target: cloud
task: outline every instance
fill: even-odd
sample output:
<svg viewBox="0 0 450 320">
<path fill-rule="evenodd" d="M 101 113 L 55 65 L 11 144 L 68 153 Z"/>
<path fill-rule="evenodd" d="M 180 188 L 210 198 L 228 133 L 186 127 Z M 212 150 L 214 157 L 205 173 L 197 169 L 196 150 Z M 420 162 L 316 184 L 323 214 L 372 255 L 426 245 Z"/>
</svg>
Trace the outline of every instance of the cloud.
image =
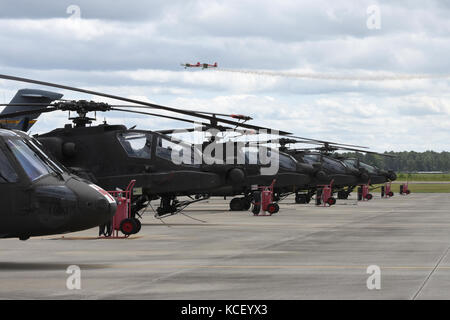
<svg viewBox="0 0 450 320">
<path fill-rule="evenodd" d="M 371 77 L 419 74 L 441 76 L 450 75 L 450 40 L 450 6 L 440 1 L 428 1 L 426 11 L 422 1 L 378 1 L 381 14 L 381 30 L 368 30 L 366 8 L 374 1 L 278 1 L 130 1 L 77 1 L 82 19 L 71 19 L 67 9 L 73 1 L 5 1 L 0 4 L 0 40 L 4 45 L 0 51 L 0 69 L 5 73 L 62 83 L 186 109 L 198 109 L 218 112 L 247 114 L 255 118 L 254 123 L 291 131 L 299 135 L 366 145 L 378 150 L 448 150 L 450 101 L 449 78 L 377 81 L 309 79 L 225 72 L 184 70 L 179 63 L 192 62 L 218 62 L 220 67 L 235 70 L 257 70 L 275 73 L 306 73 L 344 77 Z M 186 125 L 174 121 L 130 115 L 107 113 L 98 118 L 107 117 L 108 121 L 152 129 Z M 35 132 L 45 132 L 68 121 L 63 113 L 44 115 L 34 128 Z M 0 81 L 3 100 L 8 101 L 19 88 L 37 86 Z M 67 99 L 102 99 L 62 90 Z"/>
</svg>

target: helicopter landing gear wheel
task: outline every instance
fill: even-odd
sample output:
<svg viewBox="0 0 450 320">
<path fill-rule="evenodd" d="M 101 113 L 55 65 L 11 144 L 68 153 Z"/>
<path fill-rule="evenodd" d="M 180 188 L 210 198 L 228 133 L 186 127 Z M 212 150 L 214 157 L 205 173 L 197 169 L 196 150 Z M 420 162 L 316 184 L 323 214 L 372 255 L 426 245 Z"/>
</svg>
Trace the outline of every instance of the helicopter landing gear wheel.
<svg viewBox="0 0 450 320">
<path fill-rule="evenodd" d="M 139 219 L 135 218 L 132 218 L 136 225 L 136 229 L 134 233 L 135 234 L 139 233 L 141 229 L 142 225 Z"/>
<path fill-rule="evenodd" d="M 120 224 L 120 231 L 124 234 L 128 236 L 129 235 L 136 233 L 137 227 L 136 223 L 134 219 L 127 218 L 127 219 L 122 220 L 122 222 Z"/>
<path fill-rule="evenodd" d="M 305 194 L 297 194 L 295 198 L 295 202 L 298 204 L 306 204 L 307 202 L 307 195 Z"/>
<path fill-rule="evenodd" d="M 349 193 L 344 190 L 340 190 L 342 191 L 338 191 L 338 199 L 340 199 L 344 200 L 348 199 Z"/>
<path fill-rule="evenodd" d="M 243 211 L 244 209 L 244 201 L 240 198 L 233 198 L 230 202 L 230 210 L 233 211 Z"/>
<path fill-rule="evenodd" d="M 251 205 L 251 199 L 247 198 L 242 198 L 243 206 L 243 210 L 248 211 L 250 209 Z"/>
</svg>

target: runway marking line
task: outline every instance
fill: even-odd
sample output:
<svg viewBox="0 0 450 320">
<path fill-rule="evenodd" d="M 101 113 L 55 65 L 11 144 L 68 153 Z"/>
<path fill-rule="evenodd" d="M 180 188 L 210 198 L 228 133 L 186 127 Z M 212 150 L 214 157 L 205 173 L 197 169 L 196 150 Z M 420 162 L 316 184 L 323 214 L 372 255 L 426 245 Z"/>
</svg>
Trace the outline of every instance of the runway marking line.
<svg viewBox="0 0 450 320">
<path fill-rule="evenodd" d="M 312 266 L 304 265 L 160 265 L 138 264 L 124 264 L 122 265 L 113 265 L 108 267 L 117 269 L 124 268 L 157 268 L 166 269 L 170 268 L 183 269 L 193 269 L 197 268 L 212 269 L 221 269 L 219 268 L 228 269 L 335 269 L 339 270 L 346 269 L 361 269 L 366 270 L 368 266 L 332 265 L 310 265 Z M 381 270 L 426 270 L 433 269 L 435 266 L 386 266 L 384 267 L 380 266 Z M 443 267 L 439 267 L 438 269 L 450 270 L 450 266 L 445 266 Z"/>
</svg>

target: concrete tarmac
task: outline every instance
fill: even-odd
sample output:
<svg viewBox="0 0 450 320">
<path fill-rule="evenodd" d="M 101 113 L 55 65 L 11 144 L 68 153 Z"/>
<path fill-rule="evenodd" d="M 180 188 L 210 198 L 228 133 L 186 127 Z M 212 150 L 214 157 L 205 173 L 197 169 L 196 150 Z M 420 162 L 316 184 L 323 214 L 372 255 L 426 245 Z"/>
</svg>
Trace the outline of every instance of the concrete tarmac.
<svg viewBox="0 0 450 320">
<path fill-rule="evenodd" d="M 97 229 L 60 236 L 33 238 L 24 242 L 14 239 L 0 240 L 0 299 L 211 299 L 450 299 L 450 194 L 414 194 L 402 196 L 396 194 L 392 199 L 381 199 L 378 194 L 373 200 L 358 203 L 354 200 L 339 201 L 334 207 L 317 207 L 313 205 L 295 205 L 291 197 L 282 202 L 280 212 L 272 216 L 254 216 L 249 212 L 228 212 L 228 201 L 215 199 L 193 205 L 185 210 L 186 215 L 169 216 L 162 222 L 154 218 L 150 212 L 144 216 L 141 233 L 126 239 L 96 239 Z M 78 265 L 81 271 L 81 289 L 68 290 L 66 284 L 69 275 L 66 271 L 69 265 Z M 367 281 L 370 276 L 366 269 L 373 264 L 380 268 L 380 289 L 368 290 Z"/>
</svg>

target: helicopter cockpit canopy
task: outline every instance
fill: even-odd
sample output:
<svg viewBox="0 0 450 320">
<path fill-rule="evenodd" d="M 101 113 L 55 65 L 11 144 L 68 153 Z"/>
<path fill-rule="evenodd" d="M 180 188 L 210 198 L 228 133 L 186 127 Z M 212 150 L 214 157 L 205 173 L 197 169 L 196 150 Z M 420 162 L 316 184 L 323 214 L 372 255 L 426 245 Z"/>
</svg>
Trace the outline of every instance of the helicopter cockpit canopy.
<svg viewBox="0 0 450 320">
<path fill-rule="evenodd" d="M 192 145 L 177 139 L 167 137 L 162 135 L 158 135 L 156 139 L 156 156 L 166 160 L 170 160 L 177 164 L 192 165 L 196 165 L 200 166 L 202 162 L 202 156 L 196 147 Z"/>
<path fill-rule="evenodd" d="M 126 152 L 129 157 L 147 159 L 151 159 L 151 141 L 152 137 L 149 133 L 141 132 L 137 132 L 129 131 L 131 132 L 122 133 L 118 134 L 118 139 L 120 143 Z"/>
<path fill-rule="evenodd" d="M 361 162 L 359 163 L 362 168 L 366 169 L 369 173 L 375 174 L 379 173 L 378 172 L 377 168 L 374 167 L 365 163 Z"/>
<path fill-rule="evenodd" d="M 15 158 L 17 163 L 31 180 L 34 181 L 44 176 L 51 174 L 61 174 L 66 171 L 64 169 L 52 160 L 44 153 L 33 139 L 27 139 L 11 131 L 6 134 L 1 133 L 1 137 L 6 146 L 6 149 L 0 149 L 0 182 L 17 182 L 18 178 L 18 175 L 14 168 L 14 166 L 7 156 L 7 151 L 9 150 Z"/>
<path fill-rule="evenodd" d="M 342 160 L 344 164 L 348 166 L 350 168 L 358 170 L 358 161 L 355 159 L 344 159 Z"/>
<path fill-rule="evenodd" d="M 246 164 L 252 164 L 267 165 L 268 161 L 272 160 L 276 157 L 278 158 L 279 166 L 282 169 L 289 171 L 296 171 L 297 167 L 297 162 L 292 156 L 282 153 L 278 152 L 278 150 L 271 148 L 259 146 L 246 146 L 241 150 L 244 154 Z M 263 155 L 265 159 L 261 159 L 261 155 Z"/>
<path fill-rule="evenodd" d="M 332 172 L 341 173 L 345 173 L 346 168 L 344 164 L 340 161 L 326 155 L 322 155 L 313 153 L 311 154 L 304 154 L 303 157 L 304 161 L 309 164 L 320 163 L 318 162 L 322 163 L 323 168 Z"/>
<path fill-rule="evenodd" d="M 309 164 L 319 163 L 320 161 L 320 155 L 318 154 L 304 154 L 303 157 L 304 161 Z"/>
<path fill-rule="evenodd" d="M 18 180 L 18 176 L 12 165 L 10 161 L 3 150 L 1 148 L 0 150 L 0 183 L 10 183 L 17 182 Z"/>
</svg>

